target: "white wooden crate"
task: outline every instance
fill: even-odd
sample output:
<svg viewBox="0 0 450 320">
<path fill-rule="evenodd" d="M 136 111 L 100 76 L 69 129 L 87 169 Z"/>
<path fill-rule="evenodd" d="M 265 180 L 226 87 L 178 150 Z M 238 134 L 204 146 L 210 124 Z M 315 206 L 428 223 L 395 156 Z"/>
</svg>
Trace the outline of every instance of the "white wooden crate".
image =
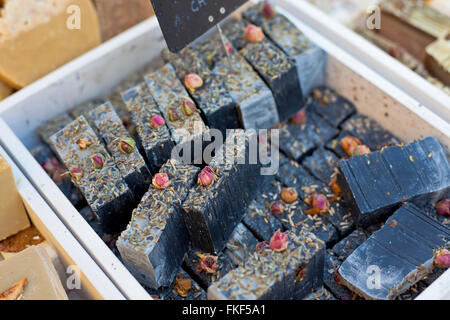
<svg viewBox="0 0 450 320">
<path fill-rule="evenodd" d="M 34 159 L 27 148 L 33 146 L 38 140 L 35 129 L 45 121 L 78 104 L 107 92 L 129 74 L 140 68 L 157 57 L 165 44 L 156 18 L 151 18 L 59 69 L 0 103 L 0 142 L 11 154 L 30 180 L 84 247 L 127 298 L 134 299 L 150 299 L 149 295 L 107 247 L 86 222 Z M 323 48 L 328 54 L 327 84 L 355 103 L 359 111 L 375 119 L 400 138 L 407 141 L 433 135 L 450 151 L 450 128 L 446 121 L 428 109 L 415 99 L 352 56 L 349 52 L 304 22 L 295 18 L 291 13 L 298 13 L 290 8 L 289 12 L 280 10 L 294 20 L 300 29 L 313 41 Z M 436 298 L 450 298 L 450 293 L 442 290 L 436 290 L 430 295 Z M 297 1 L 278 0 L 281 5 L 288 7 Z M 444 281 L 450 287 L 447 274 L 447 281 L 443 275 L 439 281 Z"/>
<path fill-rule="evenodd" d="M 33 224 L 49 243 L 53 245 L 57 251 L 59 258 L 66 271 L 68 266 L 75 266 L 79 268 L 81 275 L 81 288 L 78 289 L 66 290 L 70 299 L 106 299 L 123 300 L 124 296 L 91 258 L 44 200 L 38 192 L 14 163 L 5 150 L 0 145 L 0 153 L 11 166 L 18 190 L 23 200 L 24 205 Z M 60 276 L 63 283 L 67 280 Z"/>
</svg>

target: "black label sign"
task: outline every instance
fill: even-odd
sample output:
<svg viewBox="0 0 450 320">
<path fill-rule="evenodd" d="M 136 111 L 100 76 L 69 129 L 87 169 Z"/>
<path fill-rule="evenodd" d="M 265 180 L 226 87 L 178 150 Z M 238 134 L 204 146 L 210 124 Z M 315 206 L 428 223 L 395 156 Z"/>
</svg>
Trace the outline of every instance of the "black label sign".
<svg viewBox="0 0 450 320">
<path fill-rule="evenodd" d="M 190 43 L 199 37 L 213 27 L 246 2 L 246 0 L 151 0 L 161 28 L 169 49 L 173 52 L 178 52 Z"/>
</svg>

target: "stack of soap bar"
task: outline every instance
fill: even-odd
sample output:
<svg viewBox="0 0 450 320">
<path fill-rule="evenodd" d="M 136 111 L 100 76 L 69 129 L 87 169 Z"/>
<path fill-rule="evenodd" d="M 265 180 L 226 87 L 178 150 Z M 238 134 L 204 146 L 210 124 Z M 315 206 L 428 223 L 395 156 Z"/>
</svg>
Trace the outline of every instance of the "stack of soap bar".
<svg viewBox="0 0 450 320">
<path fill-rule="evenodd" d="M 149 168 L 152 174 L 157 173 L 163 164 L 170 158 L 172 149 L 174 145 L 168 129 L 166 125 L 155 128 L 151 126 L 151 121 L 154 116 L 162 117 L 162 115 L 156 104 L 148 91 L 145 83 L 142 83 L 122 93 L 123 98 L 131 115 L 131 119 L 136 127 L 137 136 L 147 158 L 149 164 Z"/>
<path fill-rule="evenodd" d="M 13 88 L 19 89 L 29 84 L 101 43 L 99 24 L 95 8 L 90 0 L 31 1 L 23 0 L 2 1 L 2 14 L 0 20 L 0 30 L 2 30 L 2 36 L 0 40 L 0 78 Z M 71 5 L 78 6 L 78 11 L 68 11 Z M 81 16 L 76 16 L 76 12 L 82 12 Z"/>
<path fill-rule="evenodd" d="M 450 185 L 450 168 L 444 150 L 436 139 L 429 137 L 420 141 L 412 143 L 403 147 L 399 146 L 384 149 L 381 151 L 354 157 L 340 162 L 340 173 L 338 179 L 344 197 L 351 206 L 355 221 L 362 226 L 367 226 L 379 221 L 390 213 L 402 202 L 410 200 L 422 206 L 448 192 Z"/>
<path fill-rule="evenodd" d="M 131 190 L 135 198 L 137 203 L 147 191 L 151 181 L 151 176 L 143 158 L 136 147 L 132 146 L 128 153 L 121 149 L 120 144 L 128 139 L 134 141 L 130 136 L 127 130 L 113 108 L 109 101 L 90 112 L 89 115 L 97 130 L 104 142 L 108 151 L 114 159 L 115 165 L 119 168 L 121 175 Z"/>
<path fill-rule="evenodd" d="M 6 291 L 20 281 L 26 278 L 26 283 L 19 299 L 24 300 L 69 300 L 65 292 L 60 279 L 50 259 L 42 247 L 38 246 L 31 246 L 31 247 L 15 255 L 4 261 L 0 262 L 0 293 Z"/>
<path fill-rule="evenodd" d="M 390 217 L 382 229 L 376 232 L 347 258 L 339 268 L 339 273 L 344 284 L 360 295 L 368 299 L 394 299 L 428 274 L 432 272 L 434 256 L 434 251 L 449 243 L 450 239 L 450 229 L 437 223 L 411 204 L 405 204 Z M 381 273 L 378 278 L 373 273 L 376 268 Z M 372 265 L 372 271 L 369 270 Z"/>
<path fill-rule="evenodd" d="M 286 55 L 270 41 L 266 39 L 260 42 L 249 43 L 242 49 L 241 53 L 259 74 L 264 80 L 271 90 L 277 104 L 280 121 L 284 121 L 290 118 L 304 106 L 304 98 L 298 77 L 297 67 L 294 61 Z"/>
<path fill-rule="evenodd" d="M 0 153 L 0 240 L 3 240 L 31 226 L 22 201 L 22 199 L 17 189 L 15 180 L 10 166 Z"/>
<path fill-rule="evenodd" d="M 171 284 L 182 262 L 184 256 L 188 249 L 189 239 L 180 209 L 181 205 L 193 184 L 199 169 L 190 165 L 184 165 L 174 160 L 170 160 L 161 168 L 160 173 L 167 174 L 171 183 L 169 187 L 161 190 L 152 185 L 141 201 L 137 209 L 133 211 L 132 219 L 127 228 L 121 235 L 117 242 L 118 249 L 124 261 L 136 278 L 144 284 L 152 288 L 167 287 Z"/>
<path fill-rule="evenodd" d="M 145 77 L 148 88 L 164 117 L 173 139 L 177 145 L 185 146 L 202 138 L 206 131 L 206 127 L 199 113 L 195 112 L 190 116 L 184 115 L 182 111 L 182 104 L 185 99 L 190 99 L 189 95 L 184 87 L 177 77 L 174 69 L 170 64 L 166 64 L 156 72 L 149 74 Z M 198 143 L 193 143 L 195 148 Z"/>
<path fill-rule="evenodd" d="M 187 46 L 186 48 L 170 61 L 169 61 L 174 68 L 180 81 L 186 86 L 185 80 L 185 76 L 192 73 L 196 74 L 202 79 L 203 83 L 201 87 L 194 90 L 187 88 L 194 100 L 201 110 L 210 128 L 219 129 L 224 135 L 227 129 L 235 129 L 240 127 L 236 105 L 223 83 L 222 79 L 213 74 L 206 62 L 201 57 L 199 53 Z"/>
<path fill-rule="evenodd" d="M 331 89 L 326 87 L 320 87 L 315 89 L 314 89 L 312 94 L 309 98 L 309 102 L 312 110 L 318 114 L 333 126 L 337 127 L 349 117 L 356 112 L 356 108 L 352 102 L 345 98 L 339 95 Z"/>
<path fill-rule="evenodd" d="M 279 252 L 271 249 L 268 244 L 261 244 L 255 253 L 251 255 L 249 259 L 208 288 L 208 299 L 233 300 L 281 300 L 302 299 L 322 286 L 323 280 L 324 255 L 325 251 L 323 242 L 319 240 L 312 234 L 305 231 L 297 235 L 292 232 L 285 233 L 289 239 L 287 247 L 284 251 Z"/>
<path fill-rule="evenodd" d="M 279 122 L 279 117 L 275 101 L 272 93 L 264 82 L 243 57 L 238 54 L 232 54 L 229 59 L 225 57 L 217 62 L 213 71 L 223 79 L 224 84 L 231 95 L 234 101 L 238 104 L 239 112 L 243 127 L 246 129 L 267 129 L 272 127 Z M 229 66 L 231 61 L 232 69 Z"/>
<path fill-rule="evenodd" d="M 260 2 L 260 3 L 247 9 L 243 13 L 243 17 L 256 25 L 260 26 L 268 37 L 291 58 L 296 61 L 298 74 L 303 92 L 306 95 L 310 93 L 312 89 L 325 83 L 326 67 L 326 53 L 321 49 L 312 43 L 290 20 L 283 15 L 275 12 L 273 17 L 268 18 L 263 11 L 267 2 Z"/>
<path fill-rule="evenodd" d="M 209 253 L 219 252 L 222 250 L 234 229 L 241 220 L 247 206 L 254 196 L 262 179 L 260 173 L 261 165 L 249 163 L 249 144 L 256 139 L 256 135 L 241 131 L 235 131 L 227 137 L 226 141 L 217 151 L 210 164 L 210 168 L 215 172 L 216 178 L 210 185 L 204 186 L 198 184 L 192 189 L 183 205 L 185 220 L 193 247 Z"/>
<path fill-rule="evenodd" d="M 50 140 L 59 157 L 72 175 L 72 180 L 86 199 L 96 217 L 101 223 L 106 233 L 113 233 L 121 231 L 129 221 L 134 201 L 132 193 L 123 179 L 117 166 L 115 165 L 114 160 L 108 153 L 95 134 L 83 116 L 81 116 L 51 137 Z M 96 156 L 100 156 L 104 158 L 103 167 L 96 169 L 91 158 Z M 79 171 L 78 175 L 75 171 Z"/>
</svg>

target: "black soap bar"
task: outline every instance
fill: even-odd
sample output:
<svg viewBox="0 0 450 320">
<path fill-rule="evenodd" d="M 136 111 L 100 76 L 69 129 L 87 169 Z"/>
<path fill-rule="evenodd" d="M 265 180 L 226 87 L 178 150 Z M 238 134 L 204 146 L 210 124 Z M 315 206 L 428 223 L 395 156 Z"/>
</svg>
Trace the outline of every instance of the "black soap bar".
<svg viewBox="0 0 450 320">
<path fill-rule="evenodd" d="M 118 168 L 113 159 L 106 150 L 84 117 L 81 116 L 63 129 L 52 136 L 50 140 L 59 157 L 65 165 L 69 171 L 73 173 L 73 169 L 81 171 L 78 175 L 73 175 L 72 180 L 86 199 L 93 212 L 101 223 L 105 232 L 113 234 L 122 231 L 129 221 L 134 204 L 134 199 L 130 189 L 123 179 Z M 102 168 L 97 168 L 93 165 L 92 157 L 100 155 L 104 159 Z"/>
<path fill-rule="evenodd" d="M 136 204 L 139 203 L 142 196 L 146 193 L 151 182 L 151 175 L 147 167 L 143 158 L 136 147 L 134 141 L 118 116 L 110 102 L 106 103 L 97 107 L 89 113 L 89 117 L 95 126 L 98 133 L 104 142 L 108 151 L 114 159 L 116 165 L 119 169 L 123 178 L 131 190 L 136 200 Z M 121 143 L 130 139 L 130 150 L 122 150 Z"/>
<path fill-rule="evenodd" d="M 57 159 L 55 157 L 52 151 L 45 145 L 40 145 L 30 150 L 30 152 L 36 160 L 42 167 L 55 183 L 58 187 L 70 201 L 74 206 L 77 206 L 83 202 L 83 197 L 67 176 L 63 176 L 63 173 L 67 170 L 61 162 Z"/>
<path fill-rule="evenodd" d="M 331 250 L 338 259 L 342 262 L 356 249 L 365 241 L 366 241 L 369 236 L 367 232 L 361 229 L 358 229 L 353 231 L 353 232 L 333 246 Z"/>
<path fill-rule="evenodd" d="M 227 129 L 233 129 L 240 128 L 239 118 L 236 108 L 236 104 L 224 86 L 222 78 L 214 74 L 209 68 L 206 62 L 201 57 L 199 53 L 190 47 L 186 47 L 175 57 L 170 61 L 180 81 L 185 85 L 185 76 L 191 73 L 197 74 L 203 80 L 203 85 L 195 90 L 187 89 L 201 110 L 210 128 L 219 129 L 224 136 Z"/>
<path fill-rule="evenodd" d="M 341 263 L 337 258 L 332 252 L 328 251 L 325 256 L 324 276 L 324 283 L 326 287 L 337 299 L 342 300 L 353 300 L 358 296 L 351 291 L 346 287 L 340 283 L 340 279 L 338 273 L 337 273 Z"/>
<path fill-rule="evenodd" d="M 330 88 L 322 87 L 314 89 L 312 95 L 308 99 L 312 110 L 318 114 L 333 126 L 337 128 L 341 123 L 355 113 L 356 113 L 356 108 L 352 102 L 345 98 L 339 95 Z"/>
<path fill-rule="evenodd" d="M 332 201 L 329 198 L 330 204 L 330 208 L 329 212 L 324 213 L 323 217 L 335 227 L 338 231 L 340 237 L 344 237 L 354 230 L 355 225 L 351 211 L 351 210 L 345 201 L 341 200 L 337 201 Z"/>
<path fill-rule="evenodd" d="M 393 299 L 430 273 L 433 269 L 434 251 L 447 244 L 450 239 L 450 229 L 439 224 L 420 211 L 414 205 L 405 204 L 389 218 L 383 228 L 376 232 L 347 258 L 342 264 L 339 271 L 344 284 L 362 296 L 369 299 Z M 371 275 L 375 269 L 379 272 L 379 287 Z"/>
<path fill-rule="evenodd" d="M 444 151 L 438 141 L 430 137 L 420 141 L 412 143 L 404 147 L 397 146 L 384 149 L 380 152 L 373 152 L 367 155 L 357 156 L 340 162 L 340 173 L 338 178 L 344 197 L 351 206 L 355 222 L 363 226 L 367 226 L 386 217 L 402 202 L 410 200 L 421 205 L 431 202 L 433 197 L 437 197 L 448 192 L 450 185 L 450 167 L 447 161 Z"/>
<path fill-rule="evenodd" d="M 191 165 L 186 165 L 174 160 L 170 160 L 161 168 L 160 173 L 167 174 L 171 185 L 164 189 L 159 189 L 152 185 L 141 201 L 139 205 L 133 212 L 132 218 L 126 230 L 121 235 L 117 242 L 118 249 L 125 263 L 136 278 L 147 286 L 156 289 L 160 287 L 169 286 L 175 277 L 185 254 L 188 250 L 189 238 L 180 209 L 181 205 L 193 184 L 198 173 L 199 169 Z"/>
<path fill-rule="evenodd" d="M 273 251 L 268 244 L 261 244 L 258 249 L 248 260 L 216 282 L 208 288 L 208 299 L 235 300 L 280 300 L 303 299 L 313 291 L 323 286 L 323 273 L 325 248 L 323 243 L 306 230 L 297 234 L 290 232 L 286 233 L 289 240 L 285 251 Z"/>
<path fill-rule="evenodd" d="M 237 266 L 230 258 L 227 254 L 221 253 L 217 256 L 215 256 L 195 250 L 189 250 L 184 261 L 184 268 L 192 275 L 194 279 L 201 287 L 206 289 L 213 283 L 224 276 Z"/>
<path fill-rule="evenodd" d="M 125 102 L 130 113 L 131 119 L 136 128 L 136 133 L 147 159 L 150 170 L 152 174 L 156 174 L 164 163 L 170 159 L 172 150 L 174 143 L 171 137 L 168 129 L 166 125 L 154 128 L 151 124 L 153 116 L 162 117 L 162 115 L 144 83 L 137 85 L 122 93 L 122 97 Z"/>
<path fill-rule="evenodd" d="M 391 133 L 382 127 L 379 123 L 372 119 L 368 117 L 363 115 L 358 114 L 353 116 L 346 121 L 341 125 L 342 129 L 348 132 L 352 135 L 359 139 L 373 151 L 377 150 L 381 150 L 383 147 L 395 145 L 400 143 L 399 139 Z"/>
<path fill-rule="evenodd" d="M 305 158 L 302 164 L 313 176 L 328 185 L 330 183 L 332 175 L 337 172 L 337 168 L 339 159 L 331 152 L 326 150 L 322 147 L 320 147 L 309 157 Z"/>
<path fill-rule="evenodd" d="M 257 237 L 261 241 L 270 241 L 270 239 L 277 230 L 283 230 L 283 226 L 281 222 L 273 216 L 264 202 L 256 200 L 249 205 L 245 214 L 243 218 L 243 222 Z"/>
<path fill-rule="evenodd" d="M 40 126 L 37 130 L 37 132 L 42 141 L 46 144 L 51 148 L 53 148 L 50 139 L 50 137 L 59 131 L 72 122 L 75 119 L 69 114 L 64 113 L 57 116 L 49 120 Z M 56 150 L 52 150 L 55 152 L 56 154 Z"/>
<path fill-rule="evenodd" d="M 235 264 L 239 264 L 247 260 L 250 255 L 255 251 L 258 240 L 254 236 L 250 230 L 242 223 L 240 223 L 236 227 L 226 245 L 224 252 L 229 255 Z"/>
</svg>

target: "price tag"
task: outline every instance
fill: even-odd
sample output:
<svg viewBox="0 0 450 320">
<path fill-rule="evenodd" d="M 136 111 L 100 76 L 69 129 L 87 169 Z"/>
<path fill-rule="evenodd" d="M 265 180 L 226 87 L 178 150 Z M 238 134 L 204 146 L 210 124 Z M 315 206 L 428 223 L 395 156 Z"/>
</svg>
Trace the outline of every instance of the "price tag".
<svg viewBox="0 0 450 320">
<path fill-rule="evenodd" d="M 170 52 L 178 52 L 199 37 L 215 26 L 247 1 L 245 0 L 151 0 L 155 12 Z"/>
</svg>

